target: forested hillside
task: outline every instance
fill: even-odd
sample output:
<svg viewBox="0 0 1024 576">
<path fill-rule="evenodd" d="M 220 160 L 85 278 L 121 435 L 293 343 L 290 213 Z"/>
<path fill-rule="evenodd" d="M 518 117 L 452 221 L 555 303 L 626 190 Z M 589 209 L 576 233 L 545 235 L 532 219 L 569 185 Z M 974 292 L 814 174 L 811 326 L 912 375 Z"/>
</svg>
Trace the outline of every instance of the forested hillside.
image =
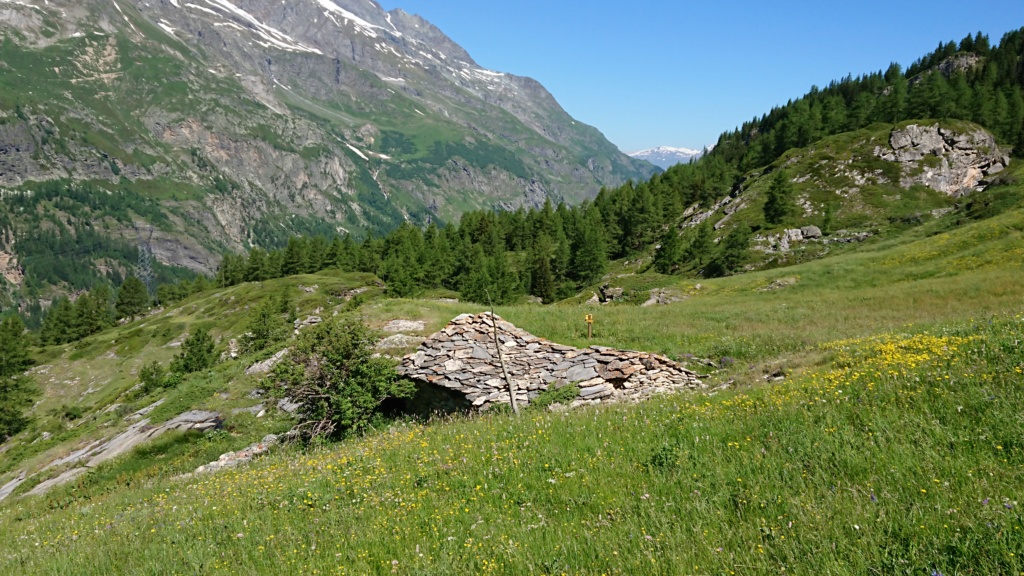
<svg viewBox="0 0 1024 576">
<path fill-rule="evenodd" d="M 849 194 L 852 185 L 806 182 L 820 168 L 798 156 L 782 159 L 788 150 L 809 149 L 808 157 L 827 150 L 832 155 L 816 163 L 850 163 L 852 157 L 871 157 L 875 146 L 888 145 L 889 131 L 914 119 L 942 119 L 943 125 L 966 133 L 976 129 L 968 121 L 991 131 L 1005 150 L 1024 153 L 1024 29 L 1007 34 L 995 48 L 982 33 L 940 46 L 905 70 L 895 63 L 888 70 L 833 82 L 722 135 L 713 151 L 696 163 L 676 166 L 650 180 L 602 190 L 594 201 L 573 206 L 545 204 L 541 209 L 494 212 L 476 211 L 465 214 L 459 225 L 421 230 L 408 224 L 384 238 L 292 239 L 285 251 L 226 256 L 218 279 L 221 286 L 331 267 L 378 274 L 396 296 L 410 296 L 434 289 L 454 290 L 470 301 L 506 303 L 528 294 L 549 302 L 563 299 L 598 281 L 609 269 L 609 262 L 623 258 L 651 256 L 658 271 L 709 277 L 732 273 L 751 262 L 749 251 L 754 234 L 766 235 L 791 226 L 817 225 L 827 234 L 843 227 L 859 227 L 856 234 L 876 234 L 922 220 L 928 213 L 991 202 L 992 194 L 959 199 L 922 187 L 900 188 L 897 174 L 888 185 Z M 757 200 L 738 199 L 733 206 L 764 205 L 763 211 L 725 222 L 733 213 L 719 209 L 749 189 L 760 195 Z M 803 214 L 795 202 L 799 192 L 812 207 Z M 865 173 L 878 168 L 877 162 L 862 159 Z M 888 204 L 874 201 L 869 195 L 899 198 Z M 776 162 L 788 169 L 768 176 Z"/>
<path fill-rule="evenodd" d="M 291 235 L 385 234 L 403 223 L 454 222 L 466 210 L 541 206 L 545 198 L 574 203 L 594 196 L 600 187 L 651 176 L 657 168 L 622 154 L 598 130 L 572 118 L 537 80 L 483 68 L 440 30 L 418 16 L 360 0 L 169 2 L 89 0 L 24 0 L 0 5 L 0 310 L 18 309 L 34 323 L 50 302 L 105 283 L 116 288 L 138 262 L 135 224 L 154 229 L 151 246 L 161 282 L 215 271 L 222 252 L 281 247 Z"/>
</svg>

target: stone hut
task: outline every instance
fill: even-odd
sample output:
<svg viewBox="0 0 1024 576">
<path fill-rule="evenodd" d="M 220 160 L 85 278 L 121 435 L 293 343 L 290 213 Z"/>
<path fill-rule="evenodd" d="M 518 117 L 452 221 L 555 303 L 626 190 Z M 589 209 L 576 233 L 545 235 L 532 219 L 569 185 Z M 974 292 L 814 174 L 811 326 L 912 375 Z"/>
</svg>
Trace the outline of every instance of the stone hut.
<svg viewBox="0 0 1024 576">
<path fill-rule="evenodd" d="M 640 352 L 624 351 L 598 346 L 582 349 L 556 344 L 532 335 L 489 313 L 458 316 L 446 327 L 426 340 L 415 353 L 405 357 L 398 368 L 399 373 L 409 378 L 446 388 L 463 394 L 472 405 L 484 410 L 495 404 L 510 404 L 509 392 L 501 364 L 502 360 L 515 389 L 517 404 L 526 405 L 551 386 L 560 387 L 576 382 L 581 391 L 572 406 L 602 402 L 641 401 L 655 394 L 704 388 L 697 374 L 662 356 Z M 501 362 L 495 344 L 495 321 L 501 356 Z"/>
</svg>

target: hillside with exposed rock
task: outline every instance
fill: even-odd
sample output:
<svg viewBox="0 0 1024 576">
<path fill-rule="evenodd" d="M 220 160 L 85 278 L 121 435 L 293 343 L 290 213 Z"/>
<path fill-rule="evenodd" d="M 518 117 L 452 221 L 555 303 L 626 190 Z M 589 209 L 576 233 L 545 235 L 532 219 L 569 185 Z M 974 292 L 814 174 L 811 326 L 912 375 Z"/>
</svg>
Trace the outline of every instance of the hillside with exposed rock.
<svg viewBox="0 0 1024 576">
<path fill-rule="evenodd" d="M 538 206 L 547 198 L 575 202 L 594 196 L 600 188 L 650 176 L 655 168 L 624 156 L 595 129 L 574 121 L 536 80 L 481 68 L 461 47 L 424 19 L 398 10 L 386 12 L 373 2 L 313 0 L 275 4 L 265 1 L 156 2 L 31 0 L 0 3 L 0 31 L 4 36 L 4 61 L 0 71 L 0 182 L 5 198 L 18 197 L 25 210 L 37 213 L 32 223 L 0 214 L 0 225 L 29 282 L 28 292 L 45 293 L 53 283 L 75 286 L 88 281 L 34 267 L 43 254 L 92 263 L 92 277 L 127 274 L 134 258 L 121 256 L 135 245 L 134 221 L 155 226 L 154 251 L 160 263 L 208 274 L 215 269 L 222 251 L 281 244 L 291 234 L 383 233 L 403 222 L 453 221 L 467 209 Z M 46 229 L 53 238 L 41 244 L 16 241 L 31 227 Z M 97 233 L 94 241 L 68 243 L 87 226 Z M 96 199 L 110 193 L 126 195 L 115 202 Z"/>
</svg>

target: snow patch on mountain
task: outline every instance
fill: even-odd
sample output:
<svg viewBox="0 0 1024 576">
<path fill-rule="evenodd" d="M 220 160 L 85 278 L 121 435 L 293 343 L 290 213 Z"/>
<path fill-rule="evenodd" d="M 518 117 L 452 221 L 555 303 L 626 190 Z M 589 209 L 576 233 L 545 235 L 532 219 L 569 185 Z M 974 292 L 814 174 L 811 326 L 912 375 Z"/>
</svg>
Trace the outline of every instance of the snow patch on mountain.
<svg viewBox="0 0 1024 576">
<path fill-rule="evenodd" d="M 14 4 L 25 7 L 29 8 L 34 9 L 42 13 L 46 13 L 40 7 L 29 4 L 16 0 L 0 0 L 0 2 L 8 4 Z"/>
<path fill-rule="evenodd" d="M 645 160 L 662 168 L 666 169 L 677 164 L 683 164 L 692 162 L 700 158 L 705 153 L 705 149 L 709 151 L 712 147 L 708 147 L 702 150 L 680 147 L 662 146 L 630 153 L 627 154 L 634 158 Z"/>
<path fill-rule="evenodd" d="M 320 50 L 300 44 L 286 34 L 274 28 L 264 24 L 247 12 L 225 0 L 206 0 L 207 4 L 228 14 L 244 20 L 253 26 L 252 30 L 265 41 L 256 40 L 257 44 L 269 48 L 271 47 L 287 51 L 306 52 L 320 55 L 324 54 Z"/>
<path fill-rule="evenodd" d="M 325 15 L 333 21 L 339 26 L 343 26 L 333 17 L 335 13 L 347 22 L 346 23 L 350 22 L 355 26 L 356 30 L 370 37 L 375 38 L 379 37 L 376 30 L 383 30 L 383 28 L 370 23 L 350 12 L 336 5 L 330 0 L 317 0 L 318 4 L 326 10 Z M 402 36 L 396 29 L 394 33 L 399 36 Z"/>
</svg>

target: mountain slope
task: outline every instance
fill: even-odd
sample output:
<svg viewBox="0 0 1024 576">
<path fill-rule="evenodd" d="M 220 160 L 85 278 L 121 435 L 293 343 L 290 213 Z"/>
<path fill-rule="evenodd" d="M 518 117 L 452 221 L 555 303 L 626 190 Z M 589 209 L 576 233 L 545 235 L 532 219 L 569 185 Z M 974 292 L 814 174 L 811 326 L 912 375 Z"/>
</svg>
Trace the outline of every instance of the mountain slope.
<svg viewBox="0 0 1024 576">
<path fill-rule="evenodd" d="M 39 266 L 58 267 L 61 260 L 90 261 L 95 276 L 127 273 L 130 260 L 105 245 L 90 251 L 69 241 L 86 228 L 98 230 L 103 243 L 129 247 L 135 242 L 132 220 L 143 220 L 155 226 L 155 253 L 163 263 L 210 273 L 220 251 L 279 244 L 292 233 L 385 232 L 402 221 L 453 220 L 466 209 L 539 205 L 546 198 L 576 202 L 631 178 L 645 178 L 655 170 L 620 153 L 597 130 L 574 121 L 536 81 L 481 69 L 464 50 L 423 19 L 400 11 L 384 12 L 376 3 L 318 0 L 291 2 L 205 0 L 201 2 L 50 1 L 0 2 L 0 31 L 4 36 L 4 64 L 0 69 L 0 186 L 38 216 L 28 223 L 9 216 L 2 250 L 36 293 L 55 283 Z M 39 248 L 26 238 L 28 227 L 49 229 L 68 246 Z M 53 197 L 71 198 L 67 218 L 54 217 Z M 124 194 L 115 206 L 94 206 L 100 192 Z M 72 287 L 88 284 L 88 279 L 58 274 L 56 280 Z"/>
</svg>

